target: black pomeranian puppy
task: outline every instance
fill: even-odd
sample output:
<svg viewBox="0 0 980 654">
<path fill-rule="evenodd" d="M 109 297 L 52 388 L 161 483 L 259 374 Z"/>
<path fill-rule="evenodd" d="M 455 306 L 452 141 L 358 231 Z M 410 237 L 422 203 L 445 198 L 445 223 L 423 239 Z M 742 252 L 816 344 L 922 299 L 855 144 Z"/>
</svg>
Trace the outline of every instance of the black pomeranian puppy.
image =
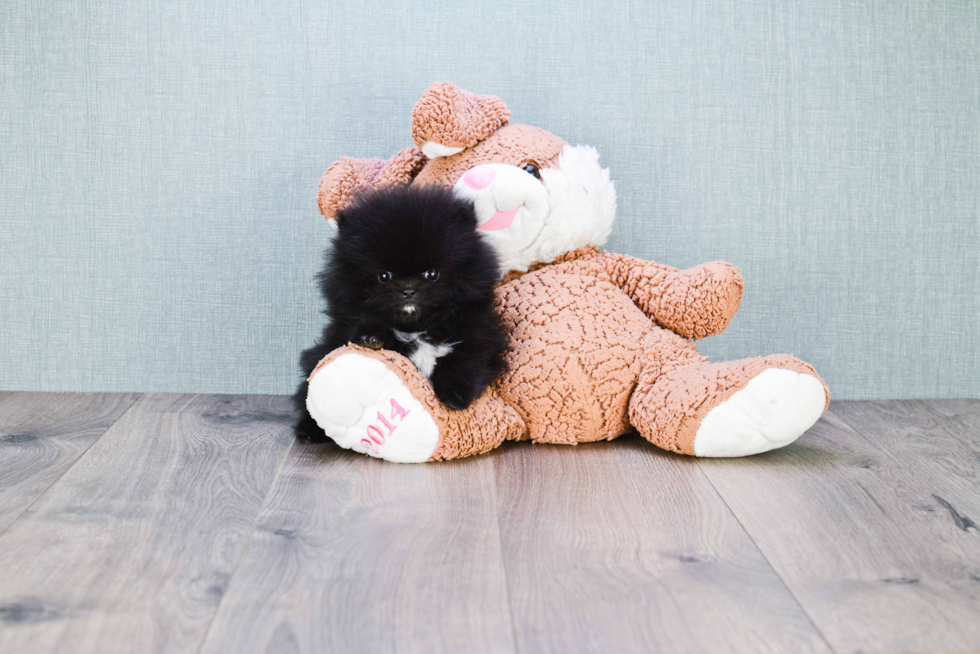
<svg viewBox="0 0 980 654">
<path fill-rule="evenodd" d="M 430 381 L 440 402 L 455 410 L 468 407 L 504 369 L 505 333 L 493 308 L 494 286 L 499 280 L 499 263 L 493 248 L 478 234 L 476 213 L 470 202 L 456 197 L 449 189 L 410 186 L 394 187 L 360 196 L 351 207 L 338 213 L 338 229 L 328 261 L 319 278 L 321 292 L 328 305 L 329 322 L 317 344 L 301 354 L 300 363 L 304 379 L 292 400 L 301 416 L 296 426 L 297 437 L 314 441 L 325 440 L 325 435 L 306 410 L 307 383 L 305 379 L 328 352 L 352 342 L 372 349 L 391 349 L 409 358 Z"/>
</svg>

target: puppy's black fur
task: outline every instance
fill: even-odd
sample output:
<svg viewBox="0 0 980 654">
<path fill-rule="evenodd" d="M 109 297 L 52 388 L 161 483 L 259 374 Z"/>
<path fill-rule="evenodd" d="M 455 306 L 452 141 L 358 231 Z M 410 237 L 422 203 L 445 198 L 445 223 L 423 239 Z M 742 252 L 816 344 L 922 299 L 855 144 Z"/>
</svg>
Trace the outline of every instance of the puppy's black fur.
<svg viewBox="0 0 980 654">
<path fill-rule="evenodd" d="M 377 349 L 390 349 L 412 358 L 422 347 L 448 345 L 453 349 L 437 359 L 429 377 L 439 401 L 453 409 L 466 408 L 504 368 L 505 334 L 493 307 L 493 287 L 499 279 L 499 266 L 494 250 L 477 233 L 477 220 L 472 203 L 455 197 L 450 189 L 410 186 L 396 187 L 363 195 L 338 215 L 338 233 L 319 281 L 330 321 L 316 345 L 301 354 L 300 364 L 304 378 L 292 400 L 302 417 L 295 427 L 298 438 L 321 442 L 326 436 L 305 409 L 308 385 L 305 379 L 327 353 L 350 342 Z"/>
</svg>

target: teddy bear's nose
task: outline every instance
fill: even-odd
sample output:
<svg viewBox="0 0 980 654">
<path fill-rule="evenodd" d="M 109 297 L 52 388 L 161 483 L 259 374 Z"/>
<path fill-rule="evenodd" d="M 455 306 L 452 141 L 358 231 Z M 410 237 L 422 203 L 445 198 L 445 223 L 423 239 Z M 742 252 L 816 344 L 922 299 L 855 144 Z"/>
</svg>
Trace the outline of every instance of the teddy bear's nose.
<svg viewBox="0 0 980 654">
<path fill-rule="evenodd" d="M 486 187 L 495 179 L 496 173 L 490 166 L 477 166 L 466 173 L 463 178 L 465 185 L 475 190 L 480 190 Z"/>
</svg>

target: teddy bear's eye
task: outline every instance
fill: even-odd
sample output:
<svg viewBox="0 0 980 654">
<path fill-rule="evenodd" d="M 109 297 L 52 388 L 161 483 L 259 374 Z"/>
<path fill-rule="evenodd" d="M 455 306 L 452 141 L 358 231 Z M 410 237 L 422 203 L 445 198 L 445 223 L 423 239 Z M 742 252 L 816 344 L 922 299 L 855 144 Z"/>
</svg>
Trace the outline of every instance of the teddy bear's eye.
<svg viewBox="0 0 980 654">
<path fill-rule="evenodd" d="M 533 164 L 528 163 L 523 166 L 523 170 L 524 170 L 536 178 L 540 180 L 541 177 L 538 168 Z"/>
<path fill-rule="evenodd" d="M 431 269 L 426 271 L 423 275 L 424 279 L 428 281 L 433 282 L 437 280 L 439 276 L 439 272 L 435 269 Z"/>
<path fill-rule="evenodd" d="M 392 274 L 387 271 L 383 271 L 378 274 L 378 280 L 383 284 L 388 283 L 392 278 Z"/>
</svg>

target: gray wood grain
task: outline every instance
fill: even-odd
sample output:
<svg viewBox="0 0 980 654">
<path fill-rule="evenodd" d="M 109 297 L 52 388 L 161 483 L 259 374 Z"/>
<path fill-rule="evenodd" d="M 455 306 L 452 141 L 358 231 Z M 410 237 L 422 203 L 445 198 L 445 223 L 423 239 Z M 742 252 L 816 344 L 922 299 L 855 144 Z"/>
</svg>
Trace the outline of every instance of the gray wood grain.
<svg viewBox="0 0 980 654">
<path fill-rule="evenodd" d="M 977 478 L 980 456 L 952 433 L 948 417 L 920 403 L 838 403 L 797 443 L 775 452 L 740 460 L 699 461 L 699 465 L 820 630 L 838 652 L 975 651 L 980 648 L 980 535 L 973 523 L 980 520 L 980 495 Z"/>
<path fill-rule="evenodd" d="M 400 465 L 378 461 L 331 446 L 296 445 L 288 457 L 206 641 L 202 652 L 343 653 L 422 652 L 514 652 L 498 535 L 491 460 L 485 456 L 438 464 Z"/>
<path fill-rule="evenodd" d="M 7 393 L 0 394 L 0 534 L 4 533 L 16 519 L 78 459 L 138 398 L 138 394 L 77 393 Z"/>
<path fill-rule="evenodd" d="M 0 649 L 4 654 L 54 652 L 93 653 L 128 652 L 189 652 L 199 646 L 243 550 L 256 517 L 292 440 L 287 397 L 144 395 L 0 539 Z"/>
<path fill-rule="evenodd" d="M 980 413 L 976 410 L 980 403 L 968 401 L 870 401 L 866 402 L 842 402 L 835 406 L 835 413 L 856 431 L 904 467 L 912 477 L 941 498 L 949 494 L 980 523 Z"/>
<path fill-rule="evenodd" d="M 946 417 L 954 418 L 962 416 L 975 416 L 980 415 L 980 399 L 951 399 L 947 400 L 929 400 L 919 401 L 914 404 L 929 410 L 937 411 Z M 974 430 L 969 436 L 975 441 L 980 439 L 980 435 Z"/>
<path fill-rule="evenodd" d="M 502 542 L 518 649 L 524 652 L 826 652 L 829 648 L 692 460 L 663 452 L 635 436 L 616 441 L 571 447 L 521 444 L 503 449 L 494 457 Z"/>
<path fill-rule="evenodd" d="M 747 459 L 697 461 L 662 453 L 636 437 L 572 448 L 517 444 L 485 456 L 447 464 L 403 466 L 379 462 L 328 446 L 291 446 L 287 398 L 148 395 L 72 394 L 0 393 L 0 531 L 0 643 L 0 652 L 387 652 L 829 651 L 821 634 L 840 652 L 965 651 L 980 649 L 980 400 L 837 403 L 811 431 L 790 448 Z"/>
</svg>

